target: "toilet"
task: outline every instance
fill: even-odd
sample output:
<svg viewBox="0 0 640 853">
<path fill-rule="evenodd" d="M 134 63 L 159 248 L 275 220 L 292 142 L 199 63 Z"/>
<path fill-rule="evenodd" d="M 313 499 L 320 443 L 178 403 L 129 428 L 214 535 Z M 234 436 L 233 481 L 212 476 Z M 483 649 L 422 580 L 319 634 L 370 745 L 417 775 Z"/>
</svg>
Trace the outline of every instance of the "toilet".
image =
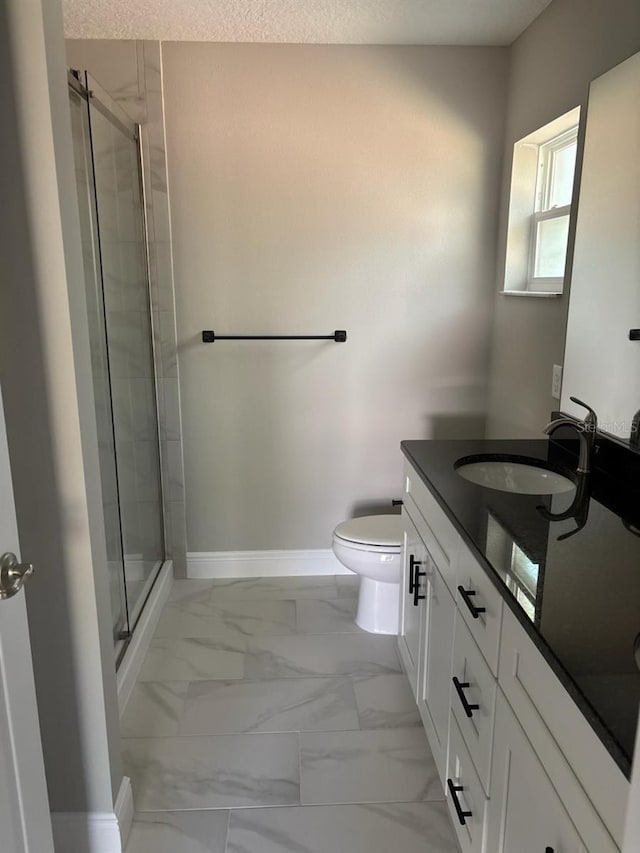
<svg viewBox="0 0 640 853">
<path fill-rule="evenodd" d="M 374 515 L 347 520 L 338 525 L 333 532 L 333 550 L 338 560 L 347 568 L 361 577 L 356 623 L 359 627 L 368 632 L 393 635 L 398 633 L 399 617 L 399 601 L 404 529 L 402 518 L 397 515 Z"/>
</svg>

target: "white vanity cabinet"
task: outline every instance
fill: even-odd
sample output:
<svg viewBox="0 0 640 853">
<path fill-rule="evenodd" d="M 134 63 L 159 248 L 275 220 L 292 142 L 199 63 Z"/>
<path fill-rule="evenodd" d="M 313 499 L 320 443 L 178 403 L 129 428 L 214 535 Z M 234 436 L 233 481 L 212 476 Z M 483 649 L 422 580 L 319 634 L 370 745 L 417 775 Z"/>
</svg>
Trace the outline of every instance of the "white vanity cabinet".
<svg viewBox="0 0 640 853">
<path fill-rule="evenodd" d="M 443 787 L 462 853 L 620 853 L 629 784 L 582 713 L 506 603 L 502 594 L 409 462 L 405 462 L 404 517 L 406 528 L 399 650 L 412 686 Z"/>
<path fill-rule="evenodd" d="M 403 513 L 405 520 L 405 535 L 409 550 L 405 552 L 401 599 L 399 649 L 414 692 L 417 704 L 443 786 L 446 782 L 448 742 L 449 738 L 451 676 L 455 611 L 454 593 L 459 541 L 458 534 L 412 468 L 408 464 L 405 468 L 405 485 L 403 497 Z M 419 628 L 419 650 L 415 650 L 413 640 L 416 623 Z"/>
<path fill-rule="evenodd" d="M 402 661 L 416 700 L 418 696 L 418 680 L 420 672 L 421 642 L 422 616 L 425 599 L 424 571 L 427 560 L 427 551 L 405 506 L 403 510 L 404 531 L 403 568 L 400 589 L 400 610 L 398 646 Z"/>
<path fill-rule="evenodd" d="M 500 649 L 499 692 L 508 703 L 545 771 L 558 797 L 571 817 L 590 853 L 616 853 L 622 845 L 629 783 L 576 704 L 510 610 L 505 609 Z M 499 735 L 499 724 L 496 720 L 496 743 Z"/>
<path fill-rule="evenodd" d="M 529 741 L 501 692 L 499 690 L 495 718 L 495 737 L 493 753 L 494 772 L 492 796 L 488 804 L 486 850 L 492 853 L 587 853 L 588 852 Z M 602 853 L 595 849 L 590 853 Z"/>
</svg>

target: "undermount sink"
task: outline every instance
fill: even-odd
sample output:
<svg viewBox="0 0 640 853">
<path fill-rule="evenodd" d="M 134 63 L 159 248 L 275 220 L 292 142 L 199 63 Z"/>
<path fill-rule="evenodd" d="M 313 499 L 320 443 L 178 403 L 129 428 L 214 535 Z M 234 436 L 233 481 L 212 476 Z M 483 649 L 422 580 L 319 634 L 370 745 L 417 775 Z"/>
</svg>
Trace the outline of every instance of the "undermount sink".
<svg viewBox="0 0 640 853">
<path fill-rule="evenodd" d="M 501 491 L 521 494 L 538 495 L 560 494 L 576 489 L 572 480 L 534 460 L 530 463 L 519 457 L 500 456 L 502 457 L 478 455 L 458 460 L 455 466 L 457 473 L 463 478 L 475 484 Z"/>
</svg>

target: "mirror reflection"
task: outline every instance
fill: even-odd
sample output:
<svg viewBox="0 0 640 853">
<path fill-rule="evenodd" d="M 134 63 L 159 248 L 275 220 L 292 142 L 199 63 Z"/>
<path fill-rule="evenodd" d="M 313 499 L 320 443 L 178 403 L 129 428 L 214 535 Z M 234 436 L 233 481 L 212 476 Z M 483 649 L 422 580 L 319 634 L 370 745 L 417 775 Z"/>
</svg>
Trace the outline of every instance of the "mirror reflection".
<svg viewBox="0 0 640 853">
<path fill-rule="evenodd" d="M 597 411 L 601 430 L 638 445 L 640 413 L 640 252 L 640 54 L 636 54 L 593 82 L 590 88 L 570 296 L 561 405 L 562 411 L 581 418 L 580 408 L 571 401 L 572 396 L 586 400 Z"/>
</svg>

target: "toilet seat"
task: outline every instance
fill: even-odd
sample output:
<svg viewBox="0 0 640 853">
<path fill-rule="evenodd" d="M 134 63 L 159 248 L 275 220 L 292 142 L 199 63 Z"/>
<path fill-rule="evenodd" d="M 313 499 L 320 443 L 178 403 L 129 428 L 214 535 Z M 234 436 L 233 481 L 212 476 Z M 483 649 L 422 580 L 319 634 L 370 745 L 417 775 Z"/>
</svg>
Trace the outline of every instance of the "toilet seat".
<svg viewBox="0 0 640 853">
<path fill-rule="evenodd" d="M 398 554 L 402 551 L 401 546 L 383 546 L 368 544 L 358 543 L 348 539 L 338 536 L 334 534 L 334 541 L 355 551 L 360 551 L 375 554 Z"/>
<path fill-rule="evenodd" d="M 334 538 L 355 550 L 366 551 L 373 553 L 391 553 L 396 554 L 401 551 L 404 537 L 404 527 L 401 517 L 396 515 L 379 515 L 351 519 L 340 524 L 334 530 Z"/>
</svg>

